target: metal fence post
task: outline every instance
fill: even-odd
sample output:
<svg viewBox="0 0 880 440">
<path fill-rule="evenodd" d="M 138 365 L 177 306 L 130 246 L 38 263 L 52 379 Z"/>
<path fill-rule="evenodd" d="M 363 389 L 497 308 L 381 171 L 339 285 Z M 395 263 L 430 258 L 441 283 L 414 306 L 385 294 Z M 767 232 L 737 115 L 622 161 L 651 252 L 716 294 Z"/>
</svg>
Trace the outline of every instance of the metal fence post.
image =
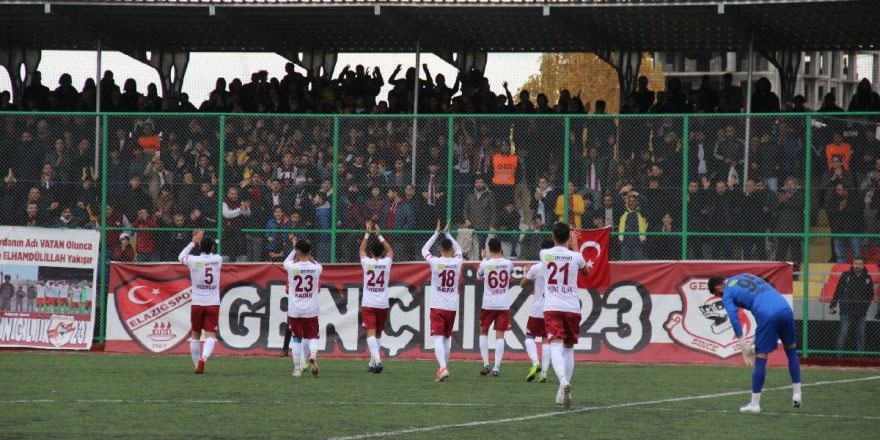
<svg viewBox="0 0 880 440">
<path fill-rule="evenodd" d="M 451 221 L 452 215 L 453 185 L 453 169 L 454 163 L 453 159 L 454 151 L 454 116 L 448 116 L 447 131 L 447 181 L 446 204 L 446 218 L 447 222 Z"/>
<path fill-rule="evenodd" d="M 804 221 L 802 263 L 801 271 L 803 311 L 802 312 L 802 356 L 807 358 L 809 350 L 808 345 L 809 299 L 809 280 L 810 240 L 811 234 L 810 225 L 811 203 L 811 186 L 812 178 L 811 174 L 812 160 L 812 115 L 805 115 L 805 126 L 806 130 L 804 139 L 805 157 L 804 205 Z"/>
<path fill-rule="evenodd" d="M 106 330 L 107 312 L 106 307 L 108 270 L 107 259 L 107 215 L 106 211 L 107 201 L 107 156 L 108 134 L 108 117 L 102 114 L 101 119 L 102 140 L 101 145 L 96 145 L 95 148 L 101 148 L 101 198 L 100 221 L 100 263 L 101 267 L 99 280 L 100 286 L 96 291 L 98 296 L 96 302 L 102 311 L 99 316 L 100 322 L 97 329 L 97 342 L 104 342 L 106 338 Z"/>
<path fill-rule="evenodd" d="M 564 153 L 563 176 L 563 181 L 562 183 L 564 188 L 563 219 L 564 223 L 569 224 L 570 197 L 571 197 L 569 188 L 570 176 L 570 116 L 564 116 Z"/>
<path fill-rule="evenodd" d="M 337 210 L 339 193 L 338 186 L 339 143 L 339 116 L 335 115 L 333 122 L 333 152 L 332 165 L 333 169 L 332 178 L 332 186 L 333 196 L 331 199 L 331 224 L 330 247 L 330 262 L 335 264 L 336 260 L 337 224 Z"/>
<path fill-rule="evenodd" d="M 688 203 L 689 201 L 688 196 L 689 172 L 688 168 L 689 154 L 689 133 L 690 129 L 689 125 L 690 119 L 690 115 L 685 115 L 683 120 L 682 139 L 682 203 L 681 232 L 681 260 L 688 260 Z"/>
<path fill-rule="evenodd" d="M 219 164 L 218 171 L 217 194 L 217 207 L 218 205 L 216 232 L 217 248 L 217 254 L 222 255 L 223 216 L 224 181 L 225 157 L 225 149 L 226 135 L 225 131 L 226 115 L 220 115 L 219 124 Z"/>
</svg>

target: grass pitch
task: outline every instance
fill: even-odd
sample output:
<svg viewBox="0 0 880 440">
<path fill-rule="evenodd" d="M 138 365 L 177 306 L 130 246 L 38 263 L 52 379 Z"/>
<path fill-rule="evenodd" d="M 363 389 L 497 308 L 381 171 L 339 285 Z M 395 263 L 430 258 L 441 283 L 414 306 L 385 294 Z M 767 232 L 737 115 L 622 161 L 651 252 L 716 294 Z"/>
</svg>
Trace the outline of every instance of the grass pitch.
<svg viewBox="0 0 880 440">
<path fill-rule="evenodd" d="M 366 360 L 320 360 L 320 379 L 290 377 L 290 358 L 212 357 L 203 376 L 193 375 L 189 356 L 165 356 L 0 352 L 0 439 L 82 439 L 105 438 L 134 439 L 325 439 L 329 438 L 504 439 L 725 439 L 876 439 L 880 415 L 880 370 L 804 369 L 804 408 L 791 408 L 788 385 L 786 369 L 769 368 L 761 415 L 741 415 L 737 409 L 749 400 L 750 370 L 745 367 L 681 366 L 648 366 L 580 364 L 575 369 L 572 411 L 555 407 L 556 376 L 544 384 L 524 382 L 527 366 L 521 363 L 506 363 L 499 378 L 480 376 L 478 363 L 451 362 L 449 382 L 433 383 L 434 362 L 386 360 L 384 373 L 376 375 L 365 372 Z"/>
</svg>

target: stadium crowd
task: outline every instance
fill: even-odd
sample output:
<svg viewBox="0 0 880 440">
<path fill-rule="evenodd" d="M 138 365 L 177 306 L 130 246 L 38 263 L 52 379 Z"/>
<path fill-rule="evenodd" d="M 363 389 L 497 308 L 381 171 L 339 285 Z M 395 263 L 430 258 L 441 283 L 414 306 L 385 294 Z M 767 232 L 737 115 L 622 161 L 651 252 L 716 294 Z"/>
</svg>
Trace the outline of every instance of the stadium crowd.
<svg viewBox="0 0 880 440">
<path fill-rule="evenodd" d="M 565 216 L 564 187 L 571 189 L 568 210 L 574 227 L 613 227 L 612 259 L 680 259 L 682 196 L 682 119 L 671 117 L 577 118 L 570 120 L 570 182 L 564 182 L 563 121 L 558 118 L 477 118 L 468 114 L 603 114 L 606 110 L 602 100 L 589 105 L 564 89 L 555 105 L 540 93 L 533 102 L 529 91 L 494 93 L 480 71 L 459 76 L 450 87 L 443 75 L 417 77 L 415 68 L 394 71 L 386 81 L 393 86 L 385 101 L 377 98 L 385 81 L 379 69 L 347 68 L 336 79 L 306 78 L 289 67 L 286 77 L 269 79 L 265 71 L 255 73 L 249 82 L 217 80 L 216 88 L 198 108 L 184 95 L 160 98 L 153 83 L 143 96 L 131 78 L 119 89 L 110 70 L 100 82 L 103 109 L 124 112 L 189 112 L 193 115 L 112 116 L 109 123 L 107 216 L 112 260 L 172 261 L 190 239 L 189 229 L 223 226 L 222 254 L 234 261 L 280 261 L 289 251 L 288 229 L 315 242 L 319 261 L 328 261 L 331 235 L 312 231 L 331 229 L 334 171 L 338 177 L 337 228 L 360 229 L 371 218 L 389 232 L 401 260 L 417 259 L 422 235 L 393 231 L 433 230 L 436 218 L 445 217 L 448 203 L 467 259 L 479 259 L 479 248 L 492 231 L 505 241 L 505 253 L 523 259 L 536 259 L 542 241 L 536 233 Z M 752 118 L 747 162 L 744 118 L 724 116 L 690 119 L 687 183 L 688 231 L 719 232 L 719 236 L 691 236 L 687 256 L 697 259 L 801 259 L 800 238 L 727 237 L 723 232 L 802 232 L 805 202 L 827 212 L 832 232 L 879 232 L 880 145 L 876 121 L 841 116 L 832 95 L 823 103 L 809 150 L 802 118 L 778 115 Z M 95 227 L 100 224 L 101 174 L 94 168 L 95 117 L 33 114 L 4 116 L 0 112 L 0 170 L 4 171 L 0 224 L 58 227 Z M 683 91 L 677 79 L 670 79 L 664 92 L 651 91 L 645 78 L 623 104 L 622 113 L 741 112 L 744 93 L 726 77 L 718 90 L 706 79 L 698 90 Z M 23 92 L 24 110 L 94 110 L 95 84 L 90 79 L 79 92 L 65 73 L 54 91 L 43 85 L 37 72 Z M 412 150 L 412 118 L 341 118 L 339 125 L 339 166 L 333 170 L 333 119 L 328 117 L 285 118 L 252 113 L 402 114 L 411 111 L 416 80 L 420 85 L 420 112 L 465 115 L 454 119 L 453 139 L 447 139 L 448 118 L 419 119 L 416 154 Z M 779 112 L 780 103 L 766 79 L 757 80 L 751 108 L 756 112 Z M 848 110 L 880 110 L 880 97 L 864 79 Z M 337 261 L 356 261 L 359 232 L 338 234 Z M 835 238 L 836 260 L 858 255 L 864 242 Z M 219 157 L 219 118 L 197 114 L 201 112 L 249 113 L 225 120 L 225 156 Z M 812 153 L 813 198 L 804 200 L 805 151 Z M 0 110 L 15 110 L 8 92 L 1 92 Z M 796 98 L 791 111 L 805 111 L 802 99 Z M 216 200 L 220 182 L 224 199 Z"/>
</svg>

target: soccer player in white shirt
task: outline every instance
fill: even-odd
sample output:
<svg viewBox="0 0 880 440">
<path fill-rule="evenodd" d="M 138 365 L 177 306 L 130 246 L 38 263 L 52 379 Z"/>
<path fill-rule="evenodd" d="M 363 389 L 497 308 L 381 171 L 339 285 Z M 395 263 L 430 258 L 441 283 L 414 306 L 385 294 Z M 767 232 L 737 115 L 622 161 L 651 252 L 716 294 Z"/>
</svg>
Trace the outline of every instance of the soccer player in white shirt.
<svg viewBox="0 0 880 440">
<path fill-rule="evenodd" d="M 431 268 L 431 308 L 430 313 L 431 331 L 434 341 L 434 350 L 439 366 L 434 379 L 439 382 L 443 381 L 449 376 L 447 365 L 451 352 L 451 337 L 459 304 L 459 284 L 463 260 L 462 249 L 448 231 L 449 227 L 448 222 L 444 231 L 446 236 L 439 241 L 441 257 L 436 257 L 431 252 L 431 248 L 440 236 L 441 221 L 438 219 L 435 232 L 422 249 L 422 254 Z"/>
<path fill-rule="evenodd" d="M 571 382 L 574 365 L 574 346 L 578 340 L 581 317 L 577 281 L 579 271 L 586 271 L 586 263 L 582 255 L 578 250 L 576 239 L 567 224 L 557 223 L 551 229 L 555 246 L 550 249 L 540 250 L 539 257 L 544 279 L 544 311 L 545 327 L 551 346 L 552 365 L 560 382 L 556 402 L 562 404 L 568 409 L 571 405 Z"/>
<path fill-rule="evenodd" d="M 510 329 L 510 319 L 509 304 L 507 296 L 512 275 L 513 264 L 510 260 L 503 258 L 501 243 L 499 239 L 493 237 L 487 241 L 489 258 L 481 262 L 477 274 L 477 278 L 484 281 L 482 306 L 480 313 L 480 334 L 479 343 L 483 364 L 480 374 L 484 376 L 489 374 L 488 349 L 488 334 L 489 328 L 494 322 L 494 328 L 496 333 L 494 366 L 492 370 L 492 376 L 498 377 L 505 347 L 504 333 Z"/>
<path fill-rule="evenodd" d="M 216 342 L 216 334 L 218 327 L 220 300 L 220 276 L 222 261 L 222 257 L 214 253 L 216 242 L 213 237 L 208 236 L 201 230 L 194 230 L 192 237 L 192 241 L 179 253 L 178 260 L 190 269 L 192 303 L 191 308 L 191 329 L 190 348 L 192 359 L 195 365 L 195 374 L 203 374 L 207 360 L 212 355 Z M 191 255 L 192 250 L 198 246 L 198 255 Z M 205 340 L 203 345 L 199 342 L 204 331 Z"/>
<path fill-rule="evenodd" d="M 366 340 L 371 356 L 368 368 L 368 372 L 380 374 L 384 368 L 380 358 L 381 346 L 381 335 L 386 325 L 388 314 L 389 304 L 387 292 L 390 280 L 390 274 L 394 252 L 392 248 L 382 235 L 378 225 L 369 220 L 366 225 L 366 230 L 375 232 L 376 238 L 370 243 L 370 232 L 365 233 L 360 245 L 359 254 L 364 275 L 361 311 L 363 325 L 366 331 Z"/>
<path fill-rule="evenodd" d="M 533 299 L 532 306 L 527 323 L 527 332 L 525 342 L 527 354 L 532 362 L 532 366 L 527 374 L 526 381 L 531 383 L 540 372 L 539 383 L 546 383 L 551 359 L 550 348 L 546 332 L 544 317 L 544 285 L 543 266 L 539 263 L 531 266 L 521 281 L 521 285 L 524 289 L 529 283 L 533 283 Z M 546 240 L 541 245 L 541 249 L 551 249 L 555 244 L 550 240 Z M 541 356 L 539 361 L 535 338 L 541 338 Z"/>
<path fill-rule="evenodd" d="M 319 371 L 317 361 L 317 354 L 319 342 L 319 304 L 320 278 L 323 267 L 312 258 L 312 244 L 306 240 L 299 241 L 294 236 L 291 240 L 293 249 L 283 262 L 284 268 L 288 275 L 288 322 L 293 338 L 292 356 L 293 366 L 292 376 L 301 377 L 302 353 L 304 343 L 308 345 L 309 353 L 307 361 L 312 375 L 317 378 Z"/>
</svg>

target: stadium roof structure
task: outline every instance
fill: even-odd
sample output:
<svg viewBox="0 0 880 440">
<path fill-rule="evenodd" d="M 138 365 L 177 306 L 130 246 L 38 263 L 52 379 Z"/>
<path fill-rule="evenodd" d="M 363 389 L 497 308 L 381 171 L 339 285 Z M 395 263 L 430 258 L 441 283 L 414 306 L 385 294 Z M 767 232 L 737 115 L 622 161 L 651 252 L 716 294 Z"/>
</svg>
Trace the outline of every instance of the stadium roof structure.
<svg viewBox="0 0 880 440">
<path fill-rule="evenodd" d="M 423 51 L 450 49 L 489 52 L 592 51 L 611 48 L 643 51 L 746 50 L 751 37 L 761 50 L 869 50 L 880 47 L 880 6 L 877 0 L 569 0 L 542 1 L 528 0 L 45 0 L 0 0 L 0 47 L 24 47 L 34 49 L 95 50 L 99 36 L 107 50 L 148 50 L 157 47 L 173 51 L 261 51 L 282 52 L 314 47 L 336 52 L 413 52 L 418 40 Z"/>
</svg>

